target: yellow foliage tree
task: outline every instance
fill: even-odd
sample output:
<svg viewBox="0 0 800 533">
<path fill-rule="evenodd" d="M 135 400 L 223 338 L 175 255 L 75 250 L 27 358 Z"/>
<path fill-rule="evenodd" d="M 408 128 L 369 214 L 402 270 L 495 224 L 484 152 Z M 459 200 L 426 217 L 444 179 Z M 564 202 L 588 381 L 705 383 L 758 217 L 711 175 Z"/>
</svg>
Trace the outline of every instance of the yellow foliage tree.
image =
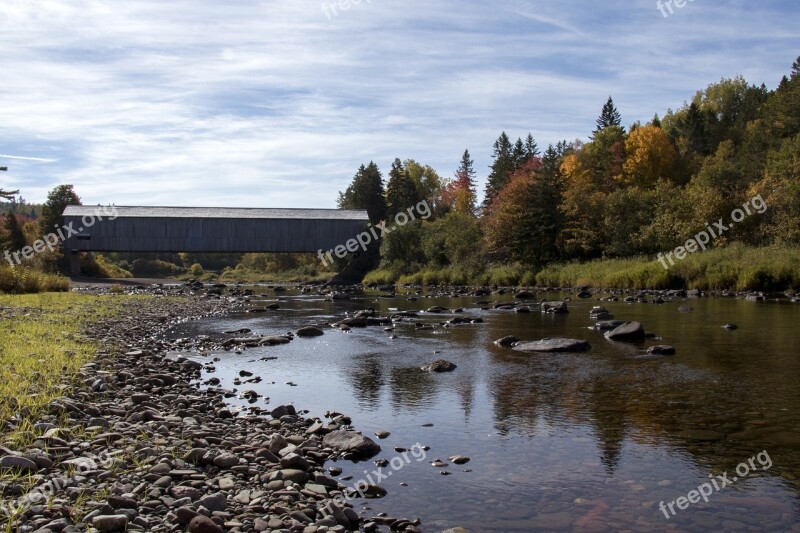
<svg viewBox="0 0 800 533">
<path fill-rule="evenodd" d="M 636 129 L 630 133 L 626 141 L 626 148 L 627 158 L 624 164 L 622 179 L 626 185 L 653 186 L 660 178 L 671 179 L 677 154 L 667 134 L 659 127 L 652 125 L 648 125 Z"/>
</svg>

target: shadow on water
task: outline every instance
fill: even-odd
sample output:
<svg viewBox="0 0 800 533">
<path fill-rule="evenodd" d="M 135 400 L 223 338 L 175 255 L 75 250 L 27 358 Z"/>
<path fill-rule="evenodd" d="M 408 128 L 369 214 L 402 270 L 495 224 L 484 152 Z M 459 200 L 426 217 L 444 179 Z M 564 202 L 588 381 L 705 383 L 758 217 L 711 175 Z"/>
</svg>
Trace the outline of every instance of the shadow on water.
<svg viewBox="0 0 800 533">
<path fill-rule="evenodd" d="M 254 390 L 270 398 L 270 405 L 293 403 L 319 417 L 328 409 L 346 413 L 363 432 L 391 430 L 381 457 L 392 459 L 392 447 L 420 442 L 432 446 L 426 461 L 407 465 L 385 483 L 390 495 L 378 502 L 356 504 L 364 512 L 423 517 L 426 532 L 460 525 L 473 531 L 686 530 L 790 531 L 800 522 L 797 493 L 800 474 L 800 341 L 796 335 L 800 306 L 711 298 L 671 301 L 662 305 L 603 302 L 618 319 L 638 320 L 659 337 L 640 346 L 606 340 L 600 332 L 589 330 L 591 301 L 571 301 L 569 315 L 480 310 L 475 303 L 482 298 L 422 298 L 412 301 L 367 295 L 357 300 L 330 302 L 289 293 L 278 312 L 257 316 L 245 315 L 186 324 L 175 336 L 216 333 L 246 326 L 261 334 L 283 333 L 308 324 L 331 322 L 348 311 L 372 307 L 386 315 L 390 309 L 420 311 L 435 305 L 465 308 L 465 313 L 421 314 L 417 321 L 436 325 L 456 316 L 483 318 L 483 323 L 418 330 L 412 321 L 399 322 L 392 333 L 380 327 L 342 332 L 328 329 L 322 338 L 296 340 L 284 346 L 211 354 L 220 357 L 216 374 L 228 388 L 239 369 L 246 367 L 265 378 Z M 678 499 L 719 473 L 728 472 L 761 452 L 767 452 L 771 467 L 755 462 L 756 472 L 667 519 L 658 506 Z M 526 354 L 493 345 L 491 341 L 512 334 L 526 340 L 557 336 L 589 340 L 593 348 L 586 354 Z M 427 374 L 418 368 L 436 359 L 447 359 L 459 366 L 452 374 Z M 472 457 L 467 466 L 448 465 L 449 477 L 428 463 L 456 454 Z M 645 358 L 646 346 L 669 343 L 678 349 L 675 357 Z M 346 475 L 362 476 L 363 465 L 344 465 Z M 736 332 L 721 328 L 728 321 L 740 325 Z M 692 305 L 694 312 L 679 313 L 680 305 Z M 278 359 L 259 363 L 266 354 Z"/>
</svg>

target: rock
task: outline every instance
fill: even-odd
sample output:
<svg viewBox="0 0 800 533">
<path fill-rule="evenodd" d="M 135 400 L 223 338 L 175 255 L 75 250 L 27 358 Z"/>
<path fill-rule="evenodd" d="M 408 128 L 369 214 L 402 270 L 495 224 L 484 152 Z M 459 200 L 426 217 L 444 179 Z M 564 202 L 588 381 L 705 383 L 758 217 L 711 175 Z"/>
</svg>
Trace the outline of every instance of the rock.
<svg viewBox="0 0 800 533">
<path fill-rule="evenodd" d="M 183 525 L 188 525 L 199 513 L 189 507 L 184 506 L 179 508 L 175 512 L 179 523 Z"/>
<path fill-rule="evenodd" d="M 626 322 L 619 320 L 602 320 L 595 323 L 595 328 L 599 331 L 611 331 L 624 324 Z"/>
<path fill-rule="evenodd" d="M 651 355 L 671 356 L 676 354 L 676 350 L 673 346 L 663 345 L 659 345 L 655 346 L 648 347 L 647 353 Z"/>
<path fill-rule="evenodd" d="M 730 331 L 738 330 L 738 326 L 736 324 L 730 323 L 725 325 L 721 327 Z"/>
<path fill-rule="evenodd" d="M 311 337 L 323 336 L 324 332 L 320 329 L 315 327 L 303 327 L 297 331 L 297 336 L 306 338 Z"/>
<path fill-rule="evenodd" d="M 215 458 L 213 461 L 214 465 L 222 469 L 230 468 L 239 464 L 239 458 L 233 454 L 227 453 L 223 453 Z"/>
<path fill-rule="evenodd" d="M 367 437 L 357 432 L 340 430 L 334 431 L 324 436 L 323 441 L 323 446 L 331 448 L 338 452 L 354 454 L 356 456 L 364 459 L 368 459 L 380 453 L 381 447 L 376 443 Z"/>
<path fill-rule="evenodd" d="M 272 410 L 270 414 L 272 418 L 279 419 L 284 416 L 289 415 L 296 415 L 296 411 L 294 405 L 283 405 L 279 406 Z"/>
<path fill-rule="evenodd" d="M 546 302 L 542 303 L 541 308 L 542 312 L 553 314 L 568 314 L 569 312 L 566 301 L 554 301 L 552 302 Z"/>
<path fill-rule="evenodd" d="M 605 337 L 612 340 L 627 342 L 634 342 L 643 341 L 646 337 L 643 325 L 639 322 L 633 321 L 635 322 L 627 322 L 619 326 L 615 329 L 605 333 Z"/>
<path fill-rule="evenodd" d="M 530 291 L 521 291 L 519 292 L 518 292 L 514 295 L 515 299 L 530 299 L 535 298 L 536 294 Z"/>
<path fill-rule="evenodd" d="M 221 512 L 227 510 L 227 498 L 225 494 L 219 493 L 215 493 L 203 497 L 196 501 L 198 506 L 201 506 L 213 512 L 217 511 Z"/>
<path fill-rule="evenodd" d="M 380 439 L 384 439 L 388 438 L 391 434 L 390 432 L 386 431 L 378 431 L 374 433 L 376 437 Z"/>
<path fill-rule="evenodd" d="M 138 509 L 139 506 L 137 501 L 132 498 L 125 497 L 116 495 L 110 495 L 107 500 L 108 504 L 115 510 L 120 509 Z"/>
<path fill-rule="evenodd" d="M 223 529 L 217 525 L 214 521 L 207 517 L 202 515 L 197 515 L 189 524 L 188 529 L 189 533 L 223 533 Z"/>
<path fill-rule="evenodd" d="M 280 471 L 283 480 L 285 480 L 300 484 L 306 483 L 309 479 L 309 475 L 305 471 L 293 469 L 285 469 Z"/>
<path fill-rule="evenodd" d="M 193 448 L 184 456 L 184 460 L 192 464 L 199 464 L 202 462 L 202 458 L 209 452 L 206 448 Z"/>
<path fill-rule="evenodd" d="M 449 461 L 455 464 L 460 465 L 468 463 L 470 460 L 470 458 L 465 456 L 460 455 L 456 455 L 448 458 Z"/>
<path fill-rule="evenodd" d="M 509 347 L 513 346 L 521 340 L 514 335 L 510 335 L 494 341 L 494 344 L 500 346 Z"/>
<path fill-rule="evenodd" d="M 92 524 L 99 532 L 126 531 L 128 524 L 128 516 L 124 515 L 97 515 L 92 520 Z"/>
<path fill-rule="evenodd" d="M 24 457 L 8 455 L 1 458 L 0 461 L 0 471 L 4 471 L 33 474 L 37 473 L 39 469 L 35 461 Z"/>
<path fill-rule="evenodd" d="M 454 371 L 458 367 L 451 362 L 444 360 L 438 360 L 424 366 L 420 369 L 426 372 L 433 372 L 437 373 L 450 372 Z"/>
<path fill-rule="evenodd" d="M 513 347 L 514 351 L 531 352 L 554 353 L 567 352 L 582 352 L 589 351 L 591 347 L 590 343 L 583 340 L 560 338 L 548 338 L 537 341 L 529 342 L 522 342 Z"/>
</svg>

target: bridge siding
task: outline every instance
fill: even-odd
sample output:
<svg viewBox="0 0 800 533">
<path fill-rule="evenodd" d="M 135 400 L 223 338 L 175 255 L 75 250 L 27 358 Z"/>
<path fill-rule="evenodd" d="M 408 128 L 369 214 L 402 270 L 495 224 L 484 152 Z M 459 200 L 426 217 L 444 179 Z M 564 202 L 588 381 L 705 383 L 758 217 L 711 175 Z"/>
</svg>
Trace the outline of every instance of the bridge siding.
<svg viewBox="0 0 800 533">
<path fill-rule="evenodd" d="M 242 252 L 315 252 L 320 249 L 327 250 L 344 244 L 366 228 L 367 220 L 339 219 L 218 218 L 160 217 L 127 217 L 121 215 L 114 220 L 97 221 L 92 227 L 84 229 L 81 234 L 90 236 L 90 240 L 80 240 L 74 236 L 66 240 L 63 248 L 70 250 L 107 252 L 115 251 L 128 252 Z M 75 229 L 82 228 L 81 217 L 68 215 L 63 218 L 68 226 L 72 222 Z"/>
</svg>

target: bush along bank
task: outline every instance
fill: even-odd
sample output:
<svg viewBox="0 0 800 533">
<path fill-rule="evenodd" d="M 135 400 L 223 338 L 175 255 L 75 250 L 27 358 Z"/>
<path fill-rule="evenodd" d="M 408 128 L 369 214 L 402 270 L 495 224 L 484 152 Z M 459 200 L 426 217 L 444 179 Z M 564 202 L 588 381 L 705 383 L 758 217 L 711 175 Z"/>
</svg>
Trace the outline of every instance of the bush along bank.
<svg viewBox="0 0 800 533">
<path fill-rule="evenodd" d="M 348 490 L 334 479 L 336 468 L 324 470 L 327 460 L 366 458 L 380 448 L 368 438 L 350 430 L 348 417 L 340 415 L 326 421 L 304 417 L 290 405 L 234 411 L 225 402 L 227 390 L 200 387 L 202 364 L 189 359 L 167 357 L 169 352 L 185 347 L 185 341 L 168 341 L 159 335 L 184 320 L 241 310 L 241 299 L 214 296 L 194 286 L 197 297 L 130 299 L 122 313 L 88 327 L 85 334 L 100 345 L 96 359 L 82 366 L 77 375 L 81 385 L 66 389 L 64 396 L 48 403 L 42 413 L 32 419 L 20 411 L 5 423 L 15 434 L 13 449 L 7 440 L 0 451 L 0 484 L 4 497 L 3 519 L 9 531 L 189 531 L 193 533 L 283 530 L 377 530 L 382 525 L 394 524 L 396 530 L 419 531 L 417 521 L 361 517 L 338 496 Z M 151 289 L 160 296 L 191 292 L 187 287 Z M 367 495 L 386 494 L 377 487 L 366 491 Z"/>
</svg>

